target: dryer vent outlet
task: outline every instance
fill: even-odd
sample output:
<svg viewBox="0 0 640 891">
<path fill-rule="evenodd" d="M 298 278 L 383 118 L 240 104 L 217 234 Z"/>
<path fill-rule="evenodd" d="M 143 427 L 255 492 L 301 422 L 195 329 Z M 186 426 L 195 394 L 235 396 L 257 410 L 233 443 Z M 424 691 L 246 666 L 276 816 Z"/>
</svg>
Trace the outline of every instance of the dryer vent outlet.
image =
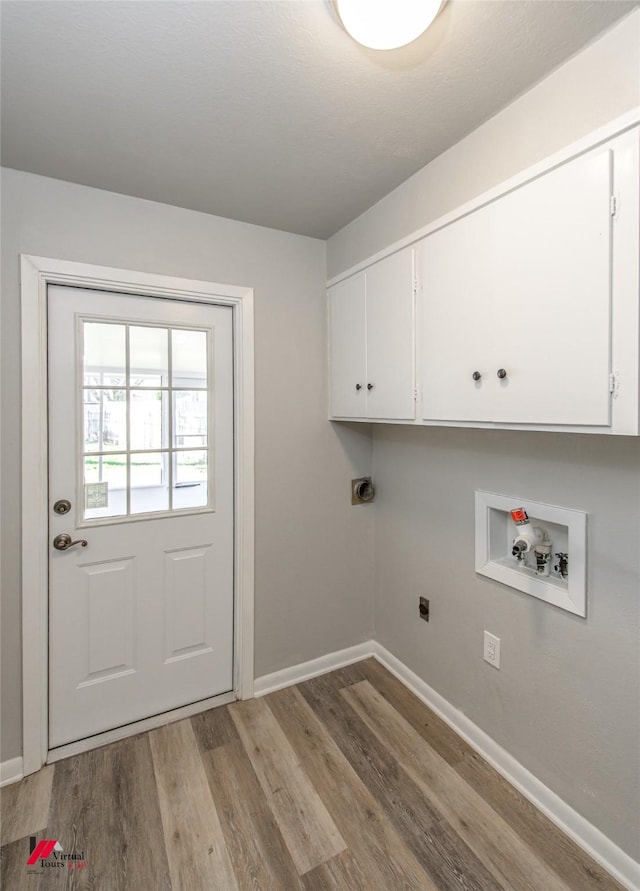
<svg viewBox="0 0 640 891">
<path fill-rule="evenodd" d="M 373 483 L 371 477 L 364 477 L 351 480 L 351 491 L 352 497 L 351 501 L 352 505 L 356 505 L 370 503 L 375 500 L 375 493 Z"/>
</svg>

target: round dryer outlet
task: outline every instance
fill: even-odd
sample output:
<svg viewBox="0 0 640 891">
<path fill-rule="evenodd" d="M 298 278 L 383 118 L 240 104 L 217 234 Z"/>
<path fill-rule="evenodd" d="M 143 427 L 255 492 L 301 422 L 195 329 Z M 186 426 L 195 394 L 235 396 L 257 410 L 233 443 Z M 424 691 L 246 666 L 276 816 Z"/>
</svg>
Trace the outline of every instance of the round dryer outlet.
<svg viewBox="0 0 640 891">
<path fill-rule="evenodd" d="M 375 492 L 371 476 L 352 480 L 352 504 L 354 505 L 370 503 L 374 501 L 375 497 Z"/>
</svg>

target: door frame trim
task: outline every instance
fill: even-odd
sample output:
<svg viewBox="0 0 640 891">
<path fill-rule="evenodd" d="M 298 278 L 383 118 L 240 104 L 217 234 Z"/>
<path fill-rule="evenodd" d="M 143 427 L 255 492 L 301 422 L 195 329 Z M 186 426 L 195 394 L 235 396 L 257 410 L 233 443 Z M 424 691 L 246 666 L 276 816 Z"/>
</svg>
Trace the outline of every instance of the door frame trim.
<svg viewBox="0 0 640 891">
<path fill-rule="evenodd" d="M 239 699 L 253 698 L 254 674 L 254 433 L 254 349 L 253 288 L 249 288 L 21 254 L 22 356 L 22 624 L 23 710 L 23 743 L 24 775 L 37 771 L 48 759 L 48 416 L 47 363 L 47 288 L 51 284 L 120 292 L 132 295 L 230 306 L 233 310 L 234 380 L 234 544 L 234 690 Z"/>
</svg>

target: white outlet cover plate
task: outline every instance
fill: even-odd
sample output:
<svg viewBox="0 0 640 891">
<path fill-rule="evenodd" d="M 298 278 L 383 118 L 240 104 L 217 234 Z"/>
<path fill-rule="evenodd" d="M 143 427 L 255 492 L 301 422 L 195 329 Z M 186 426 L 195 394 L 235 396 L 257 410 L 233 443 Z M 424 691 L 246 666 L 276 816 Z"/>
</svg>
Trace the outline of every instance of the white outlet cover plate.
<svg viewBox="0 0 640 891">
<path fill-rule="evenodd" d="M 475 520 L 476 530 L 475 553 L 475 568 L 476 572 L 582 617 L 586 617 L 586 529 L 587 513 L 580 511 L 536 502 L 517 496 L 507 496 L 476 489 L 475 496 Z M 524 508 L 529 516 L 539 521 L 567 527 L 569 563 L 568 583 L 523 572 L 514 562 L 511 566 L 506 549 L 506 524 L 511 522 L 510 511 L 516 508 Z"/>
<path fill-rule="evenodd" d="M 493 667 L 500 670 L 500 639 L 486 630 L 484 632 L 484 660 Z"/>
</svg>

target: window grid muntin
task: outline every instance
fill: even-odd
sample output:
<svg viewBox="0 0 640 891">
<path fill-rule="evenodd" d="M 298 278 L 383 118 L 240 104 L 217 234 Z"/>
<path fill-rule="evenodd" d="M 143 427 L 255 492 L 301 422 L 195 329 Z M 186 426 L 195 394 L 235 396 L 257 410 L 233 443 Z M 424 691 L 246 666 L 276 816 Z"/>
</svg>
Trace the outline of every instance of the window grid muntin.
<svg viewBox="0 0 640 891">
<path fill-rule="evenodd" d="M 108 319 L 101 317 L 78 316 L 79 335 L 78 342 L 78 360 L 81 418 L 78 434 L 81 446 L 80 452 L 81 456 L 79 480 L 83 515 L 79 525 L 108 524 L 194 513 L 214 511 L 213 496 L 213 414 L 212 410 L 213 392 L 213 328 L 188 325 L 172 325 L 136 320 Z M 84 428 L 84 393 L 85 389 L 96 390 L 120 390 L 125 392 L 126 410 L 126 450 L 90 452 L 85 451 Z M 125 327 L 125 355 L 124 384 L 85 384 L 84 343 L 84 326 L 84 324 L 120 325 Z M 87 458 L 100 458 L 100 476 L 102 476 L 102 458 L 125 457 L 126 473 L 126 513 L 101 517 L 85 517 L 85 462 Z M 131 386 L 130 330 L 131 326 L 160 328 L 166 332 L 168 341 L 168 384 L 164 386 Z M 130 395 L 131 391 L 159 391 L 167 394 L 168 446 L 157 449 L 130 449 Z M 167 466 L 169 505 L 167 509 L 145 513 L 131 513 L 131 456 L 145 454 L 160 454 L 165 456 Z M 192 391 L 208 393 L 207 403 L 206 446 L 173 446 L 174 392 Z M 204 386 L 173 384 L 172 333 L 181 330 L 205 333 L 206 367 L 207 382 Z M 198 451 L 206 453 L 207 478 L 206 483 L 206 504 L 173 509 L 173 488 L 175 455 L 179 453 Z M 99 373 L 104 380 L 105 373 L 102 369 Z"/>
</svg>

